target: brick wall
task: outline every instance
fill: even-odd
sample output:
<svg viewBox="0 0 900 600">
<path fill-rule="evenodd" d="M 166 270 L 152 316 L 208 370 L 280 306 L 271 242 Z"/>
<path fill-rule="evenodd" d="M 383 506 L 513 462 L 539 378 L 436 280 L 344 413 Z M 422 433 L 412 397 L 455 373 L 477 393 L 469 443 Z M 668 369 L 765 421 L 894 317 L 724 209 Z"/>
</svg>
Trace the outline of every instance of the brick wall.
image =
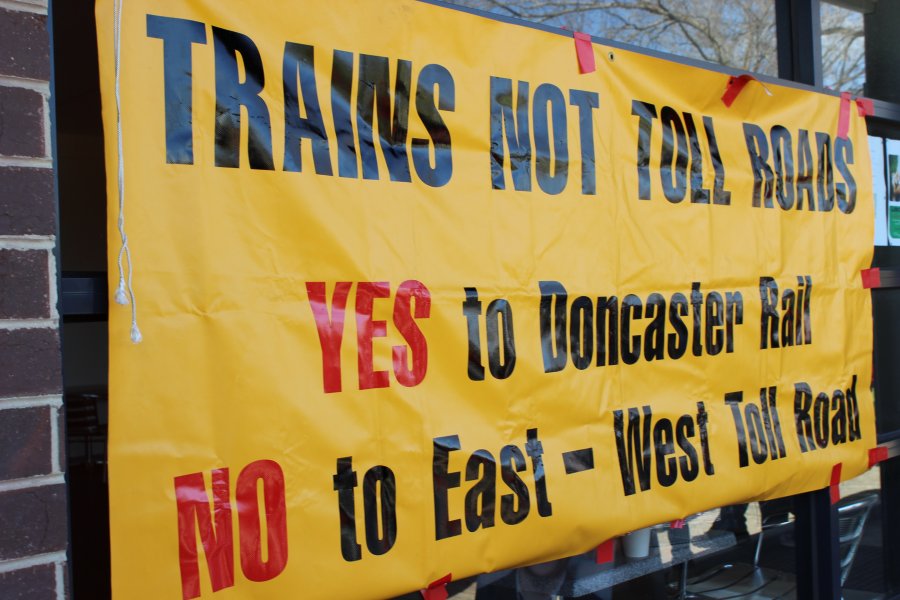
<svg viewBox="0 0 900 600">
<path fill-rule="evenodd" d="M 0 0 L 0 598 L 7 600 L 61 600 L 66 597 L 67 508 L 64 475 L 61 364 L 58 315 L 56 309 L 56 209 L 53 166 L 51 157 L 49 101 L 50 58 L 46 0 Z"/>
</svg>

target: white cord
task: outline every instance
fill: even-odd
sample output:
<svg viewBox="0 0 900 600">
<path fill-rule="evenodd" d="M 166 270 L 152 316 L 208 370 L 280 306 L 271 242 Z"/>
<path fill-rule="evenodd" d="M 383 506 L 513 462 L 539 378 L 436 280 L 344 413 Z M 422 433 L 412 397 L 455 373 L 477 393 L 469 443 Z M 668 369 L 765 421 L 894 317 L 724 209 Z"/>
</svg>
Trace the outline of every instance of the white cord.
<svg viewBox="0 0 900 600">
<path fill-rule="evenodd" d="M 119 275 L 119 280 L 114 299 L 117 304 L 124 305 L 131 303 L 132 320 L 130 335 L 132 342 L 136 344 L 142 342 L 142 336 L 137 324 L 136 300 L 132 285 L 133 275 L 133 265 L 125 227 L 124 206 L 125 192 L 123 142 L 121 108 L 120 84 L 121 40 L 121 0 L 114 0 L 114 35 L 115 57 L 115 95 L 117 119 L 117 155 L 118 171 L 117 175 L 119 210 L 117 222 L 121 240 L 121 245 L 117 259 Z M 123 254 L 127 268 L 127 287 L 122 263 Z"/>
</svg>

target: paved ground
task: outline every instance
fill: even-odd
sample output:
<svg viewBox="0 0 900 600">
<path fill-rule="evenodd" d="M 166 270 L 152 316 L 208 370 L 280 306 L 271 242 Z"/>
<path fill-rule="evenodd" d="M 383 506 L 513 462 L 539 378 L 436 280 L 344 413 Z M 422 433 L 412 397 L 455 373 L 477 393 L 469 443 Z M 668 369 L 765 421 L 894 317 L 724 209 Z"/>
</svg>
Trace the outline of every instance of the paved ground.
<svg viewBox="0 0 900 600">
<path fill-rule="evenodd" d="M 461 592 L 453 596 L 454 599 L 463 600 L 475 600 L 476 588 L 476 584 L 473 584 Z"/>
</svg>

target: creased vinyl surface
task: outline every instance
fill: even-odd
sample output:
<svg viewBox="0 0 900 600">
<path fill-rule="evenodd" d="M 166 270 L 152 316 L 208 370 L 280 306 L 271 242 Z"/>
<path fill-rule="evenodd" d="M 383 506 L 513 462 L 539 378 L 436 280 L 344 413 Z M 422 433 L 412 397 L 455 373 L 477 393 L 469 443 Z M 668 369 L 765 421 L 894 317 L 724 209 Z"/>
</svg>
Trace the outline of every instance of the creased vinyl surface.
<svg viewBox="0 0 900 600">
<path fill-rule="evenodd" d="M 124 1 L 120 75 L 125 219 L 141 343 L 130 343 L 130 308 L 110 305 L 110 506 L 115 598 L 379 598 L 419 589 L 451 572 L 454 578 L 578 553 L 625 532 L 714 507 L 826 487 L 837 462 L 845 480 L 864 471 L 875 436 L 871 382 L 872 306 L 859 274 L 871 260 L 872 192 L 864 119 L 834 96 L 750 81 L 729 108 L 721 102 L 728 76 L 594 44 L 595 72 L 580 74 L 573 39 L 418 2 Z M 119 249 L 113 4 L 103 0 L 97 10 L 108 175 L 111 290 L 117 286 Z M 837 137 L 841 110 L 850 110 L 848 138 Z"/>
</svg>

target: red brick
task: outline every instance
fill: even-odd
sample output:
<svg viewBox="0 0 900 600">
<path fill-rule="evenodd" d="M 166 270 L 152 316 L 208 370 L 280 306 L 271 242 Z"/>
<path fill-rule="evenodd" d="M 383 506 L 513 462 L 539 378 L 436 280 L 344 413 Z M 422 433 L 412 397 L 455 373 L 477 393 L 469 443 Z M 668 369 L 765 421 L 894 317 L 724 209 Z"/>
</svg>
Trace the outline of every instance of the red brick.
<svg viewBox="0 0 900 600">
<path fill-rule="evenodd" d="M 44 250 L 20 250 L 0 249 L 0 291 L 0 319 L 33 319 L 50 317 L 49 292 L 49 276 L 48 253 Z"/>
<path fill-rule="evenodd" d="M 37 157 L 42 157 L 46 156 L 44 140 L 44 113 L 43 96 L 34 90 L 10 87 L 0 87 L 0 154 L 8 156 Z"/>
<path fill-rule="evenodd" d="M 0 410 L 0 480 L 16 479 L 51 473 L 51 429 L 50 425 L 51 411 L 50 407 L 36 407 L 32 408 Z"/>
<path fill-rule="evenodd" d="M 65 550 L 67 545 L 67 511 L 65 486 L 61 484 L 23 489 L 0 493 L 0 533 L 0 561 Z"/>
<path fill-rule="evenodd" d="M 61 358 L 58 332 L 54 329 L 30 329 L 0 330 L 0 397 L 43 395 L 61 393 Z"/>
<path fill-rule="evenodd" d="M 0 74 L 12 76 L 44 80 L 50 80 L 49 34 L 47 28 L 47 16 L 5 9 L 0 9 Z"/>
<path fill-rule="evenodd" d="M 0 573 L 0 598 L 7 600 L 56 600 L 56 582 L 55 565 L 42 565 L 5 573 Z"/>
<path fill-rule="evenodd" d="M 55 233 L 56 209 L 53 185 L 53 173 L 51 169 L 7 167 L 0 169 L 0 235 L 50 235 Z"/>
</svg>

